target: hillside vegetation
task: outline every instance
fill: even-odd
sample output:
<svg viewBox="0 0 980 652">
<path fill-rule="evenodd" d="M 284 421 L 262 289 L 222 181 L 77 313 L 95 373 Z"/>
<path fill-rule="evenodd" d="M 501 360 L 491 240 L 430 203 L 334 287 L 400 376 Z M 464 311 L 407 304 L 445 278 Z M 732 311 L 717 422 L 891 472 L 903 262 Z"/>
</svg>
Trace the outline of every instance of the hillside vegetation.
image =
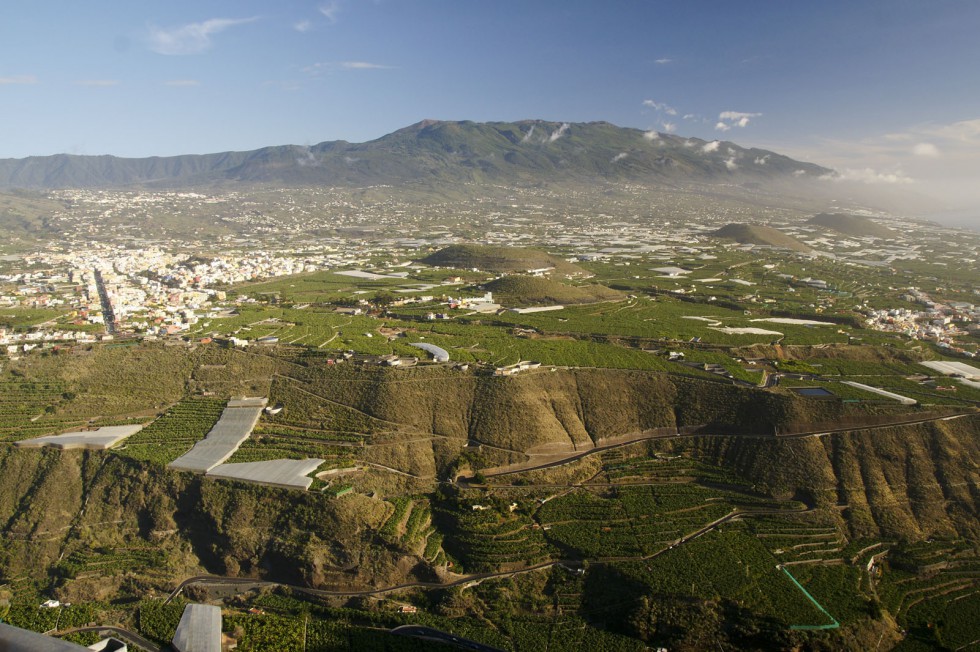
<svg viewBox="0 0 980 652">
<path fill-rule="evenodd" d="M 485 289 L 493 292 L 497 301 L 508 306 L 552 305 L 556 304 L 567 305 L 619 300 L 624 297 L 623 293 L 600 285 L 573 286 L 546 278 L 521 275 L 509 275 L 484 284 Z"/>
<path fill-rule="evenodd" d="M 233 182 L 305 185 L 357 186 L 419 182 L 447 184 L 463 181 L 525 183 L 580 179 L 634 180 L 655 183 L 680 180 L 714 181 L 719 179 L 790 180 L 801 171 L 814 178 L 832 171 L 757 148 L 744 148 L 730 142 L 709 143 L 698 139 L 618 127 L 605 122 L 563 123 L 535 120 L 485 123 L 426 120 L 365 143 L 325 142 L 312 146 L 278 145 L 250 151 L 133 159 L 110 156 L 84 156 L 64 154 L 0 160 L 0 188 L 120 187 L 141 184 L 170 187 Z"/>
<path fill-rule="evenodd" d="M 980 513 L 976 500 L 980 415 L 871 429 L 877 418 L 928 417 L 934 408 L 906 410 L 890 403 L 805 399 L 790 391 L 733 385 L 679 365 L 676 373 L 606 369 L 536 369 L 511 377 L 436 365 L 406 369 L 328 362 L 326 353 L 294 347 L 241 351 L 203 345 L 193 349 L 145 345 L 26 358 L 5 369 L 7 419 L 24 423 L 8 428 L 0 452 L 0 598 L 11 600 L 9 622 L 45 632 L 56 626 L 37 606 L 42 594 L 86 608 L 64 622 L 121 622 L 165 642 L 178 617 L 145 597 L 169 593 L 183 579 L 203 574 L 255 578 L 345 593 L 417 582 L 434 583 L 367 603 L 341 595 L 327 602 L 284 589 L 239 595 L 229 622 L 241 624 L 243 646 L 274 625 L 307 638 L 311 649 L 375 649 L 360 639 L 404 623 L 427 624 L 506 649 L 538 649 L 554 631 L 574 632 L 566 649 L 640 649 L 646 643 L 698 650 L 696 631 L 730 649 L 807 648 L 818 634 L 794 630 L 829 622 L 778 567 L 784 564 L 842 625 L 819 635 L 822 649 L 865 650 L 886 636 L 894 643 L 907 627 L 919 641 L 971 641 L 974 629 L 958 621 L 960 599 L 975 600 Z M 228 394 L 263 394 L 283 411 L 263 417 L 235 461 L 316 456 L 337 473 L 317 481 L 324 492 L 275 489 L 166 470 L 165 461 L 203 435 Z M 13 448 L 9 441 L 79 425 L 86 418 L 123 420 L 153 423 L 115 451 L 63 451 Z M 495 475 L 493 469 L 554 452 L 591 453 L 558 466 Z M 148 389 L 132 393 L 112 382 L 91 399 L 74 393 L 123 368 Z M 773 435 L 806 424 L 853 424 L 854 430 L 798 439 Z M 461 589 L 438 584 L 496 570 L 521 573 Z M 626 435 L 654 432 L 665 436 L 593 451 Z M 865 569 L 874 553 L 887 568 L 873 587 Z M 325 627 L 345 643 L 317 648 L 314 643 Z M 931 609 L 943 610 L 948 627 L 930 630 Z M 420 606 L 417 616 L 397 614 L 404 602 Z M 269 610 L 265 616 L 244 616 L 243 605 Z M 209 599 L 206 587 L 192 587 L 193 599 Z M 39 405 L 52 408 L 32 422 Z M 528 568 L 561 560 L 563 566 Z"/>
<path fill-rule="evenodd" d="M 878 224 L 864 217 L 840 213 L 820 213 L 806 221 L 806 224 L 820 226 L 848 235 L 860 237 L 868 236 L 884 238 L 894 238 L 897 234 L 892 230 Z"/>
<path fill-rule="evenodd" d="M 583 269 L 560 258 L 536 249 L 513 247 L 466 244 L 448 246 L 419 260 L 428 265 L 460 269 L 473 269 L 501 273 L 518 273 L 538 269 L 554 268 L 553 274 L 569 276 L 585 273 Z"/>
<path fill-rule="evenodd" d="M 802 252 L 813 251 L 809 246 L 793 237 L 783 233 L 777 229 L 763 225 L 753 224 L 731 223 L 711 233 L 714 237 L 733 240 L 741 244 L 761 245 L 784 248 Z"/>
</svg>

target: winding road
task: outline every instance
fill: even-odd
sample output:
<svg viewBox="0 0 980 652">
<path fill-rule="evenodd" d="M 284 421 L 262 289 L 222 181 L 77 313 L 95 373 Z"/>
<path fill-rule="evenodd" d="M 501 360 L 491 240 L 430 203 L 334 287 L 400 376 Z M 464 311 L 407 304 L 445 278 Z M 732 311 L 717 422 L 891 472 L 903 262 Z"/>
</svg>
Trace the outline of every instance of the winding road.
<svg viewBox="0 0 980 652">
<path fill-rule="evenodd" d="M 130 645 L 147 652 L 164 652 L 163 648 L 132 631 L 116 626 L 88 626 L 59 631 L 54 634 L 58 637 L 62 637 L 69 634 L 81 632 L 95 632 L 101 634 L 104 632 L 110 632 L 118 639 Z"/>
</svg>

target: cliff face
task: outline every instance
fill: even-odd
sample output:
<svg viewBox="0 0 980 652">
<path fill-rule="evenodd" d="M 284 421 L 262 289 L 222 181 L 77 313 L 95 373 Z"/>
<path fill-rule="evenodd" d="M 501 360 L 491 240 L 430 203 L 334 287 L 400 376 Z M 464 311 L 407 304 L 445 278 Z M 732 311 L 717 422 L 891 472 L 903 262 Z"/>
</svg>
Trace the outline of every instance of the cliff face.
<svg viewBox="0 0 980 652">
<path fill-rule="evenodd" d="M 286 411 L 269 422 L 296 425 L 359 427 L 369 433 L 399 432 L 434 435 L 461 440 L 470 439 L 509 450 L 524 451 L 545 444 L 601 443 L 603 439 L 660 427 L 707 425 L 719 432 L 772 433 L 774 428 L 785 424 L 838 419 L 845 414 L 845 408 L 836 402 L 806 400 L 790 394 L 776 394 L 726 383 L 650 373 L 610 370 L 540 371 L 502 378 L 431 369 L 411 371 L 360 370 L 330 373 L 320 370 L 290 371 L 290 378 L 278 377 L 272 386 L 272 400 L 284 403 Z"/>
<path fill-rule="evenodd" d="M 915 540 L 934 536 L 945 537 L 958 535 L 976 540 L 980 531 L 980 415 L 955 420 L 855 431 L 825 437 L 772 441 L 736 437 L 694 439 L 689 445 L 694 455 L 707 462 L 730 468 L 751 479 L 772 493 L 799 496 L 814 506 L 839 509 L 853 537 L 875 536 Z"/>
<path fill-rule="evenodd" d="M 118 572 L 102 579 L 98 592 L 109 594 L 127 579 L 128 569 L 139 573 L 141 582 L 162 591 L 173 587 L 176 578 L 203 573 L 270 577 L 298 584 L 347 583 L 368 580 L 356 572 L 360 563 L 377 568 L 379 579 L 396 568 L 391 556 L 368 545 L 385 514 L 385 504 L 360 495 L 340 503 L 324 496 L 204 480 L 199 477 L 141 465 L 111 453 L 6 448 L 0 452 L 0 518 L 5 525 L 0 554 L 0 576 L 7 578 L 62 576 L 79 577 L 77 590 L 93 591 L 83 582 L 87 569 L 83 560 L 94 552 L 105 556 L 101 564 L 119 564 Z M 150 569 L 133 557 L 132 550 L 152 553 L 157 562 Z"/>
<path fill-rule="evenodd" d="M 173 588 L 176 579 L 205 572 L 266 578 L 313 586 L 392 584 L 433 573 L 409 548 L 383 544 L 377 532 L 393 509 L 380 498 L 434 492 L 437 478 L 458 461 L 468 441 L 482 442 L 488 456 L 486 466 L 520 461 L 530 449 L 545 445 L 580 449 L 613 437 L 659 427 L 701 426 L 713 436 L 673 438 L 649 443 L 650 450 L 683 453 L 748 478 L 762 492 L 837 512 L 852 537 L 874 536 L 915 539 L 937 536 L 980 537 L 980 415 L 798 439 L 768 437 L 775 428 L 791 423 L 826 422 L 853 416 L 852 408 L 834 401 L 818 401 L 704 380 L 640 372 L 600 370 L 538 371 L 509 379 L 444 369 L 384 370 L 377 368 L 329 369 L 291 364 L 272 379 L 270 399 L 286 407 L 261 425 L 281 438 L 295 436 L 311 446 L 330 447 L 333 434 L 359 433 L 365 443 L 343 449 L 358 460 L 390 467 L 365 474 L 356 492 L 343 499 L 204 479 L 137 462 L 117 453 L 0 448 L 0 577 L 76 577 L 62 589 L 109 595 L 120 582 L 135 582 L 161 590 Z M 85 585 L 86 573 L 107 563 L 119 566 L 95 587 Z"/>
<path fill-rule="evenodd" d="M 612 437 L 662 427 L 703 426 L 703 432 L 721 436 L 683 438 L 678 443 L 660 442 L 657 447 L 681 447 L 708 463 L 734 470 L 773 495 L 800 497 L 812 505 L 839 510 L 854 536 L 881 536 L 917 539 L 937 535 L 977 536 L 980 453 L 980 415 L 911 425 L 868 428 L 878 413 L 888 419 L 901 419 L 888 404 L 861 408 L 701 380 L 640 372 L 601 370 L 538 372 L 507 379 L 419 369 L 415 372 L 359 371 L 355 375 L 307 377 L 304 386 L 333 400 L 325 422 L 351 410 L 337 404 L 355 406 L 360 416 L 377 428 L 373 438 L 405 444 L 365 449 L 369 459 L 424 477 L 436 476 L 458 455 L 466 441 L 477 441 L 494 451 L 487 466 L 520 461 L 527 452 L 543 447 L 582 450 Z M 826 428 L 854 425 L 852 431 L 804 439 L 758 437 L 808 425 Z M 288 415 L 290 392 L 296 392 L 297 380 L 274 385 L 287 407 L 282 419 L 303 419 L 299 414 Z"/>
</svg>

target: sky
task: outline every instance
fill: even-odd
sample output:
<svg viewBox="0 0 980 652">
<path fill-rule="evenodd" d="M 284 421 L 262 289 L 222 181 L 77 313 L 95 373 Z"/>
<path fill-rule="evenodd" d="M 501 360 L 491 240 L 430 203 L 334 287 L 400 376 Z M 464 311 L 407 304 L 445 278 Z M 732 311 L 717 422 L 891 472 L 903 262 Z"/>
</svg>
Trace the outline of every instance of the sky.
<svg viewBox="0 0 980 652">
<path fill-rule="evenodd" d="M 507 121 L 533 118 L 569 122 L 602 120 L 621 125 L 762 147 L 837 169 L 843 178 L 883 187 L 899 186 L 941 198 L 951 208 L 980 208 L 980 0 L 590 0 L 169 0 L 165 2 L 33 0 L 6 3 L 0 14 L 0 159 L 60 153 L 138 157 L 253 149 L 280 144 L 309 145 L 328 140 L 368 141 L 423 119 Z"/>
</svg>

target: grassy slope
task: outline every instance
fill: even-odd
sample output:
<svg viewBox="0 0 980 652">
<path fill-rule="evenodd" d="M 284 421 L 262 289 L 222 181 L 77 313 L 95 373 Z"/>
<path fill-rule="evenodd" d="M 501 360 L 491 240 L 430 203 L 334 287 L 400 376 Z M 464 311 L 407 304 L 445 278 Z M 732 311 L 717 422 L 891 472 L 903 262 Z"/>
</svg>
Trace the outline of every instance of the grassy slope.
<svg viewBox="0 0 980 652">
<path fill-rule="evenodd" d="M 546 278 L 517 275 L 510 275 L 488 283 L 483 287 L 493 292 L 497 301 L 509 306 L 548 305 L 559 304 L 566 305 L 590 303 L 623 299 L 623 294 L 600 285 L 572 286 Z"/>
<path fill-rule="evenodd" d="M 852 215 L 836 213 L 821 213 L 809 219 L 806 223 L 831 229 L 840 233 L 855 236 L 872 236 L 886 238 L 897 236 L 896 232 L 888 228 L 877 224 L 865 218 Z"/>
<path fill-rule="evenodd" d="M 766 245 L 785 248 L 802 252 L 810 252 L 811 248 L 791 236 L 785 234 L 774 228 L 761 225 L 749 224 L 731 223 L 712 233 L 713 236 L 720 238 L 734 240 L 742 244 Z"/>
<path fill-rule="evenodd" d="M 548 267 L 554 267 L 556 273 L 564 275 L 574 275 L 584 273 L 582 269 L 559 258 L 535 249 L 481 245 L 453 245 L 422 258 L 421 262 L 429 265 L 462 269 L 474 268 L 487 271 L 504 273 L 519 272 Z"/>
</svg>

